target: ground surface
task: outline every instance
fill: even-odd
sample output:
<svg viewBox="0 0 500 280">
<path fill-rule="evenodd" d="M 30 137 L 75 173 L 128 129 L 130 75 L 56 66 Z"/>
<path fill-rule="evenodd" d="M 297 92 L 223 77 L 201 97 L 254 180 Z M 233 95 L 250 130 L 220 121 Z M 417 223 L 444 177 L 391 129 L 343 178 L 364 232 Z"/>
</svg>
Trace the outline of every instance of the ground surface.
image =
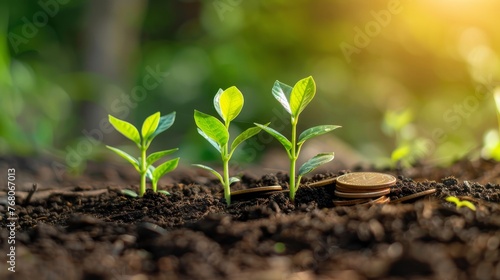
<svg viewBox="0 0 500 280">
<path fill-rule="evenodd" d="M 333 206 L 335 184 L 320 187 L 304 187 L 299 190 L 295 203 L 291 203 L 284 192 L 270 196 L 238 201 L 227 207 L 220 196 L 221 188 L 208 174 L 190 170 L 181 170 L 160 184 L 160 188 L 168 190 L 171 196 L 148 192 L 143 199 L 135 199 L 122 195 L 119 190 L 123 188 L 136 188 L 137 176 L 128 168 L 98 164 L 89 165 L 87 175 L 77 178 L 55 176 L 48 166 L 50 162 L 5 158 L 0 160 L 0 170 L 6 174 L 8 168 L 15 168 L 17 176 L 16 267 L 14 273 L 8 271 L 8 244 L 6 193 L 0 193 L 1 224 L 0 247 L 0 279 L 282 279 L 500 279 L 500 164 L 487 161 L 461 161 L 449 168 L 441 169 L 420 167 L 400 172 L 387 172 L 398 176 L 397 185 L 392 188 L 391 200 L 436 187 L 436 193 L 419 199 L 397 204 L 345 206 Z M 287 175 L 278 173 L 257 178 L 245 174 L 236 189 L 279 184 L 286 188 Z M 458 209 L 443 199 L 449 195 L 459 196 L 473 202 L 478 210 L 473 211 L 465 207 Z M 344 174 L 349 170 L 333 170 L 310 178 L 309 182 Z M 26 204 L 27 193 L 35 181 L 39 188 Z"/>
</svg>

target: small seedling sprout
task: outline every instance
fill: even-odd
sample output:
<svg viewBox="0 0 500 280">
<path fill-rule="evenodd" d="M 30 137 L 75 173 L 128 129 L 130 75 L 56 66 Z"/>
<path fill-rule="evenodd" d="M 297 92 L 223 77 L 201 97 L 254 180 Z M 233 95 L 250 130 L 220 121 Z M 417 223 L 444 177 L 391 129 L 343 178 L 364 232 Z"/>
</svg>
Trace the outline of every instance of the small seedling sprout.
<svg viewBox="0 0 500 280">
<path fill-rule="evenodd" d="M 448 196 L 447 198 L 446 196 L 446 201 L 450 202 L 455 204 L 457 209 L 462 208 L 460 207 L 464 206 L 472 210 L 472 211 L 476 211 L 476 206 L 475 208 L 474 204 L 469 201 L 465 200 L 461 200 L 458 198 L 454 196 Z"/>
<path fill-rule="evenodd" d="M 424 138 L 415 136 L 415 131 L 413 122 L 413 114 L 411 109 L 406 109 L 401 111 L 395 111 L 389 110 L 385 112 L 382 127 L 383 130 L 386 134 L 395 138 L 395 149 L 391 152 L 390 162 L 392 168 L 401 167 L 407 168 L 412 166 L 417 160 L 423 157 L 427 154 L 428 140 Z"/>
<path fill-rule="evenodd" d="M 302 177 L 316 168 L 321 165 L 331 161 L 334 157 L 334 153 L 322 153 L 317 155 L 302 165 L 299 169 L 298 176 L 296 176 L 296 162 L 299 156 L 303 144 L 308 140 L 312 138 L 326 133 L 340 127 L 336 125 L 322 125 L 310 128 L 304 131 L 297 137 L 297 126 L 300 114 L 311 101 L 315 95 L 316 91 L 316 86 L 313 78 L 310 76 L 297 82 L 293 88 L 276 80 L 272 90 L 273 95 L 290 115 L 292 128 L 291 135 L 291 140 L 287 139 L 284 135 L 273 129 L 264 125 L 255 123 L 256 125 L 277 139 L 282 144 L 286 151 L 290 161 L 290 179 L 289 183 L 290 193 L 290 199 L 293 201 Z"/>
<path fill-rule="evenodd" d="M 178 148 L 156 152 L 147 156 L 147 151 L 153 139 L 158 135 L 172 126 L 175 120 L 175 112 L 160 117 L 160 111 L 146 118 L 142 126 L 141 135 L 136 127 L 129 123 L 109 115 L 109 121 L 115 129 L 136 144 L 140 151 L 140 156 L 136 158 L 121 150 L 110 146 L 105 146 L 113 151 L 133 165 L 140 175 L 141 179 L 140 184 L 140 188 L 138 196 L 142 197 L 146 191 L 146 178 L 150 179 L 152 183 L 152 191 L 157 192 L 157 184 L 160 178 L 167 173 L 175 169 L 179 161 L 179 157 L 165 162 L 156 167 L 153 166 L 153 163 L 178 150 Z M 136 193 L 130 190 L 122 190 L 123 193 L 131 196 L 136 197 Z M 158 191 L 159 192 L 169 195 L 168 191 Z"/>
<path fill-rule="evenodd" d="M 261 129 L 257 127 L 252 127 L 246 130 L 236 137 L 230 146 L 229 141 L 230 137 L 229 130 L 230 124 L 240 113 L 244 104 L 244 99 L 242 93 L 234 86 L 224 90 L 220 89 L 214 98 L 214 107 L 224 122 L 224 124 L 218 119 L 210 115 L 194 110 L 194 116 L 195 122 L 198 128 L 198 133 L 203 137 L 220 153 L 223 164 L 223 175 L 208 166 L 198 164 L 193 165 L 208 170 L 214 174 L 220 181 L 224 189 L 224 195 L 227 205 L 230 205 L 231 200 L 230 193 L 230 185 L 240 180 L 235 177 L 229 177 L 229 162 L 236 148 L 242 143 L 253 136 L 259 133 Z"/>
</svg>

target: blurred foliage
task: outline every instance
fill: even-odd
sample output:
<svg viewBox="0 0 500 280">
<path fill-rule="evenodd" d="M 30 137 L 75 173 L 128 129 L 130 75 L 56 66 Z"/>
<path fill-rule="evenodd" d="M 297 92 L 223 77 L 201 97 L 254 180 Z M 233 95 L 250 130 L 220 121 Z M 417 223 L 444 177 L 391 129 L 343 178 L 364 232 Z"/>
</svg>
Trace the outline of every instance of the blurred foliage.
<svg viewBox="0 0 500 280">
<path fill-rule="evenodd" d="M 493 93 L 496 107 L 497 111 L 497 116 L 498 120 L 499 128 L 498 130 L 488 130 L 484 136 L 483 143 L 483 147 L 481 152 L 482 158 L 493 159 L 500 162 L 500 139 L 499 135 L 500 127 L 500 87 L 495 88 Z"/>
<path fill-rule="evenodd" d="M 343 130 L 335 135 L 372 161 L 386 162 L 393 151 L 402 148 L 392 159 L 406 158 L 409 149 L 401 143 L 417 143 L 416 139 L 425 139 L 426 159 L 432 163 L 446 163 L 459 157 L 480 155 L 484 133 L 497 126 L 492 92 L 500 80 L 498 14 L 500 2 L 487 0 L 434 0 L 412 1 L 380 0 L 373 1 L 305 0 L 232 1 L 226 0 L 197 1 L 193 0 L 163 1 L 133 0 L 146 5 L 139 23 L 129 20 L 125 11 L 122 21 L 105 21 L 115 15 L 116 1 L 70 1 L 44 0 L 0 3 L 0 154 L 50 153 L 65 157 L 71 151 L 80 151 L 82 160 L 102 154 L 102 146 L 88 137 L 84 129 L 96 138 L 109 144 L 114 134 L 101 128 L 99 121 L 109 113 L 136 123 L 156 111 L 177 111 L 177 120 L 169 136 L 160 136 L 156 149 L 167 146 L 180 146 L 180 155 L 188 162 L 212 160 L 217 156 L 196 132 L 192 117 L 194 109 L 213 114 L 212 98 L 218 89 L 235 85 L 243 91 L 246 103 L 239 120 L 242 129 L 254 122 L 280 121 L 279 105 L 270 94 L 275 79 L 289 83 L 311 74 L 317 82 L 319 96 L 304 113 L 300 129 L 319 123 L 335 123 L 343 126 Z M 395 133 L 388 133 L 380 126 L 391 112 L 413 112 L 411 125 L 405 124 L 412 132 L 405 140 L 394 141 Z M 137 85 L 144 87 L 151 68 L 165 74 L 155 87 L 150 87 L 141 101 L 129 104 L 124 97 L 131 97 Z M 98 33 L 109 29 L 131 34 L 130 44 L 118 42 L 115 37 L 99 37 Z M 107 74 L 106 70 L 89 66 L 94 61 L 103 61 L 102 68 L 114 63 L 119 71 Z M 102 11 L 104 26 L 96 26 L 92 12 Z M 101 44 L 106 56 L 92 52 L 92 44 Z M 242 152 L 237 160 L 250 161 L 251 157 Z M 130 25 L 137 27 L 138 33 L 134 38 Z"/>
<path fill-rule="evenodd" d="M 416 129 L 412 122 L 414 117 L 413 113 L 410 108 L 400 112 L 392 111 L 386 111 L 384 117 L 382 125 L 382 130 L 390 137 L 394 139 L 394 148 L 389 159 L 385 160 L 383 158 L 377 162 L 383 166 L 391 166 L 392 168 L 401 167 L 407 168 L 415 164 L 419 160 L 426 156 L 428 146 L 431 145 L 430 140 L 415 135 Z"/>
</svg>

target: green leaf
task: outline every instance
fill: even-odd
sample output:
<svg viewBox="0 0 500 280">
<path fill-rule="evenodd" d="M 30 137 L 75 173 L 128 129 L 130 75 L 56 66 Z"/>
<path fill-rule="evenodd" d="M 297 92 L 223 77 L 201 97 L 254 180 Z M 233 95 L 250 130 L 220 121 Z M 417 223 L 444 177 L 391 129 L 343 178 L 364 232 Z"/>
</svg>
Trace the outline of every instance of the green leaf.
<svg viewBox="0 0 500 280">
<path fill-rule="evenodd" d="M 233 153 L 236 148 L 243 142 L 257 134 L 262 130 L 260 127 L 253 127 L 249 128 L 236 137 L 231 146 L 231 152 L 229 153 Z M 270 124 L 269 123 L 265 125 L 267 126 Z"/>
<path fill-rule="evenodd" d="M 170 196 L 171 195 L 168 191 L 164 190 L 159 190 L 156 192 L 161 193 L 165 195 Z"/>
<path fill-rule="evenodd" d="M 229 184 L 231 185 L 232 184 L 240 181 L 240 179 L 236 177 L 231 177 L 229 180 Z"/>
<path fill-rule="evenodd" d="M 299 172 L 299 176 L 302 176 L 312 171 L 321 165 L 322 165 L 329 162 L 334 159 L 334 153 L 323 153 L 317 155 L 309 160 L 300 167 Z"/>
<path fill-rule="evenodd" d="M 165 174 L 174 170 L 178 165 L 179 159 L 181 158 L 177 158 L 170 160 L 163 163 L 157 167 L 156 168 L 153 172 L 153 180 L 154 182 L 158 182 L 161 177 L 165 175 Z"/>
<path fill-rule="evenodd" d="M 153 165 L 149 165 L 147 170 L 146 173 L 146 177 L 152 182 L 154 181 L 154 177 L 153 174 L 155 170 L 155 167 Z"/>
<path fill-rule="evenodd" d="M 224 124 L 216 118 L 207 114 L 195 110 L 194 116 L 196 124 L 200 130 L 202 130 L 206 135 L 206 136 L 210 138 L 221 146 L 221 147 L 227 144 L 229 139 L 229 134 Z"/>
<path fill-rule="evenodd" d="M 214 107 L 218 113 L 221 118 L 224 119 L 224 117 L 221 108 L 220 102 L 220 98 L 224 90 L 221 89 L 220 88 L 214 98 Z"/>
<path fill-rule="evenodd" d="M 128 138 L 138 145 L 142 144 L 141 143 L 141 138 L 138 131 L 136 127 L 129 123 L 125 121 L 116 118 L 111 115 L 108 115 L 109 119 L 109 121 L 117 131 L 124 135 L 124 136 Z"/>
<path fill-rule="evenodd" d="M 135 192 L 131 190 L 125 189 L 120 191 L 122 192 L 121 193 L 128 196 L 135 198 L 138 197 L 138 194 Z"/>
<path fill-rule="evenodd" d="M 303 143 L 307 140 L 314 137 L 327 133 L 337 128 L 339 128 L 342 126 L 330 125 L 320 125 L 322 126 L 318 126 L 310 128 L 302 132 L 299 137 L 298 143 L 299 145 Z"/>
<path fill-rule="evenodd" d="M 178 148 L 173 148 L 175 149 L 166 150 L 153 153 L 148 156 L 146 160 L 147 160 L 147 163 L 145 164 L 149 165 L 153 164 L 153 163 L 167 155 L 168 155 L 178 150 Z"/>
<path fill-rule="evenodd" d="M 397 148 L 392 152 L 391 157 L 391 161 L 393 162 L 397 162 L 405 158 L 410 155 L 411 151 L 410 145 L 406 144 L 403 145 Z"/>
<path fill-rule="evenodd" d="M 447 196 L 445 200 L 449 202 L 454 203 L 457 205 L 460 203 L 460 199 L 456 197 L 452 196 Z"/>
<path fill-rule="evenodd" d="M 407 110 L 397 111 L 386 111 L 384 115 L 384 119 L 383 124 L 385 131 L 389 134 L 390 134 L 401 131 L 404 127 L 411 123 L 413 119 L 413 113 L 411 109 L 405 109 Z"/>
<path fill-rule="evenodd" d="M 257 126 L 268 133 L 274 137 L 283 145 L 287 152 L 291 150 L 292 146 L 292 144 L 287 138 L 277 131 L 271 128 L 261 124 L 255 123 L 253 123 Z"/>
<path fill-rule="evenodd" d="M 475 211 L 476 209 L 475 205 L 472 203 L 466 200 L 462 200 L 462 201 L 458 198 L 453 196 L 449 196 L 444 199 L 447 201 L 455 204 L 457 209 L 461 208 L 463 206 L 467 207 L 472 210 Z"/>
<path fill-rule="evenodd" d="M 142 126 L 141 132 L 142 134 L 142 139 L 147 142 L 151 141 L 149 139 L 151 136 L 156 130 L 159 124 L 160 118 L 160 112 L 158 112 L 148 117 L 144 122 Z"/>
<path fill-rule="evenodd" d="M 105 146 L 109 149 L 113 151 L 120 156 L 126 160 L 130 163 L 135 167 L 137 171 L 140 171 L 139 164 L 138 160 L 127 153 L 121 150 L 110 146 Z"/>
<path fill-rule="evenodd" d="M 151 135 L 150 140 L 151 140 L 157 136 L 159 134 L 171 127 L 175 121 L 176 113 L 175 111 L 171 113 L 160 117 L 159 123 L 154 133 Z"/>
<path fill-rule="evenodd" d="M 272 89 L 272 93 L 276 100 L 278 100 L 285 109 L 291 116 L 292 113 L 290 107 L 289 101 L 288 101 L 293 88 L 290 86 L 286 84 L 282 83 L 277 80 L 276 80 L 274 84 Z"/>
<path fill-rule="evenodd" d="M 293 88 L 291 93 L 290 100 L 290 107 L 293 117 L 297 118 L 299 115 L 311 101 L 315 95 L 316 90 L 316 86 L 313 79 L 310 75 L 309 77 L 303 79 L 297 82 Z"/>
<path fill-rule="evenodd" d="M 464 201 L 461 201 L 459 205 L 456 206 L 459 208 L 463 206 L 467 207 L 472 210 L 475 211 L 476 211 L 476 207 L 475 206 L 472 202 L 466 200 L 462 200 Z"/>
<path fill-rule="evenodd" d="M 200 128 L 197 128 L 198 133 L 208 141 L 212 146 L 216 148 L 219 153 L 223 153 L 221 151 L 221 148 L 218 143 L 217 143 L 212 139 L 205 134 Z"/>
<path fill-rule="evenodd" d="M 220 112 L 222 117 L 227 125 L 227 124 L 238 116 L 242 109 L 244 102 L 243 94 L 234 86 L 232 86 L 224 91 L 219 98 Z"/>
<path fill-rule="evenodd" d="M 218 172 L 211 168 L 207 166 L 199 164 L 194 164 L 192 165 L 209 171 L 215 175 L 220 181 L 223 184 L 224 181 L 222 176 Z"/>
</svg>

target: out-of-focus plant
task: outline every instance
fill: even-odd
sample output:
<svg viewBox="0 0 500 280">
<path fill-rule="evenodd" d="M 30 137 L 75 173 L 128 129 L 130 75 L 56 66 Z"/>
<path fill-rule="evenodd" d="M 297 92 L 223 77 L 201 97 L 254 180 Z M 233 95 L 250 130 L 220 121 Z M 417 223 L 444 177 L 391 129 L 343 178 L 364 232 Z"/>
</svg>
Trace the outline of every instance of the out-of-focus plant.
<svg viewBox="0 0 500 280">
<path fill-rule="evenodd" d="M 7 14 L 6 10 L 0 10 L 0 93 L 2 97 L 0 103 L 0 153 L 31 154 L 38 151 L 51 150 L 58 138 L 63 136 L 62 132 L 56 135 L 55 131 L 64 131 L 62 124 L 66 119 L 71 109 L 70 98 L 64 89 L 57 84 L 51 76 L 51 72 L 46 65 L 25 62 L 10 57 L 7 41 Z"/>
<path fill-rule="evenodd" d="M 385 112 L 382 127 L 385 134 L 394 138 L 395 147 L 390 156 L 390 165 L 394 168 L 399 166 L 406 168 L 411 166 L 419 159 L 426 155 L 426 148 L 427 139 L 416 136 L 414 124 L 412 124 L 413 118 L 413 113 L 410 108 L 400 111 L 395 111 L 389 110 Z"/>
<path fill-rule="evenodd" d="M 496 161 L 500 161 L 500 139 L 498 131 L 496 129 L 492 129 L 488 131 L 487 131 L 483 137 L 483 146 L 481 152 L 481 156 L 486 159 L 492 159 Z"/>
<path fill-rule="evenodd" d="M 497 87 L 494 91 L 493 97 L 495 101 L 498 124 L 499 127 L 498 130 L 493 129 L 486 132 L 483 138 L 483 146 L 481 152 L 481 157 L 488 159 L 493 159 L 500 162 L 500 134 L 499 136 L 500 130 L 500 87 Z"/>
</svg>

